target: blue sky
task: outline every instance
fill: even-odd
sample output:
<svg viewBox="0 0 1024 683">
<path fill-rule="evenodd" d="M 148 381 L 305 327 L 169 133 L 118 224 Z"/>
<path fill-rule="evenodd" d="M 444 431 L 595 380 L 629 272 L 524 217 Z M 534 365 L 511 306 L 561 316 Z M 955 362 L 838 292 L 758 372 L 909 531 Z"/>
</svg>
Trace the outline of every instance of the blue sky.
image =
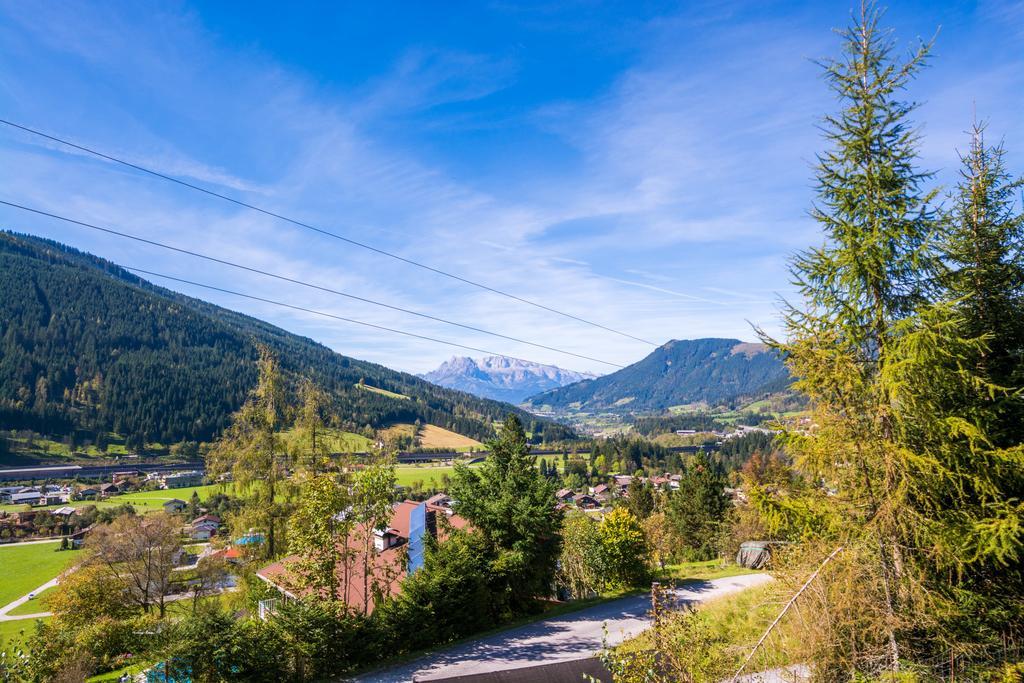
<svg viewBox="0 0 1024 683">
<path fill-rule="evenodd" d="M 837 53 L 834 28 L 849 21 L 850 2 L 622 3 L 328 3 L 297 6 L 266 2 L 157 3 L 10 3 L 0 4 L 0 116 L 61 135 L 257 204 L 654 341 L 724 335 L 752 340 L 751 323 L 777 330 L 777 298 L 790 292 L 785 264 L 790 253 L 822 239 L 806 212 L 813 198 L 810 164 L 821 144 L 816 124 L 834 105 L 812 60 Z M 624 364 L 640 359 L 651 348 L 388 260 L 341 243 L 5 129 L 0 129 L 0 198 L 94 222 L 405 307 Z M 1012 170 L 1024 173 L 1024 1 L 892 3 L 886 17 L 903 47 L 939 31 L 932 65 L 911 89 L 923 135 L 922 164 L 948 187 L 975 107 L 994 137 L 1005 138 Z M 609 367 L 503 341 L 232 270 L 0 207 L 0 226 L 51 237 L 115 261 L 573 369 L 606 372 Z M 432 369 L 454 350 L 177 284 L 172 287 L 273 322 L 352 356 L 416 372 Z"/>
</svg>

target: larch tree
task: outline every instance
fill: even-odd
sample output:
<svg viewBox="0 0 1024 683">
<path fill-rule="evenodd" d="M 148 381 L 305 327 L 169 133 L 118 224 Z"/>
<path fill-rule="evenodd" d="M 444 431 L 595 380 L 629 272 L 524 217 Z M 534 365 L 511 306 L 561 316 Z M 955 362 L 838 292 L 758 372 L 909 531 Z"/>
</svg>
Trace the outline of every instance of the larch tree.
<svg viewBox="0 0 1024 683">
<path fill-rule="evenodd" d="M 235 526 L 251 527 L 266 531 L 268 557 L 274 557 L 282 547 L 280 540 L 286 515 L 285 500 L 290 497 L 288 479 L 293 459 L 284 445 L 281 434 L 287 423 L 287 411 L 284 382 L 276 356 L 266 346 L 260 346 L 258 364 L 259 374 L 257 384 L 242 407 L 233 417 L 232 423 L 207 456 L 207 466 L 212 475 L 230 474 L 236 491 L 244 501 L 244 507 L 234 520 Z"/>
<path fill-rule="evenodd" d="M 1021 507 L 1012 490 L 1021 468 L 1020 449 L 994 449 L 985 431 L 985 408 L 956 401 L 954 397 L 998 390 L 969 363 L 983 350 L 988 329 L 965 332 L 963 315 L 953 302 L 941 301 L 942 267 L 936 247 L 940 223 L 932 206 L 936 193 L 926 188 L 930 175 L 917 168 L 918 136 L 909 118 L 915 106 L 903 100 L 903 92 L 925 63 L 931 44 L 921 44 L 904 62 L 895 58 L 893 41 L 880 26 L 881 13 L 868 3 L 843 35 L 843 57 L 823 64 L 827 81 L 842 105 L 839 113 L 825 118 L 824 132 L 829 149 L 818 157 L 818 201 L 812 213 L 825 235 L 825 244 L 796 256 L 791 269 L 803 302 L 785 308 L 786 342 L 773 344 L 785 355 L 797 388 L 810 398 L 810 419 L 790 426 L 784 437 L 796 466 L 810 484 L 790 496 L 758 497 L 769 533 L 785 528 L 804 544 L 797 556 L 814 565 L 835 548 L 843 548 L 806 599 L 818 614 L 801 633 L 802 654 L 823 679 L 900 670 L 905 663 L 968 646 L 962 624 L 976 616 L 968 606 L 981 596 L 960 579 L 978 567 L 999 572 L 1022 559 Z"/>
<path fill-rule="evenodd" d="M 351 508 L 353 501 L 348 484 L 339 473 L 326 472 L 317 474 L 303 474 L 298 484 L 299 494 L 295 510 L 290 520 L 289 549 L 298 559 L 291 566 L 290 581 L 299 589 L 311 589 L 318 598 L 333 604 L 347 595 L 348 586 L 343 584 L 348 548 L 348 538 L 352 528 Z"/>
</svg>

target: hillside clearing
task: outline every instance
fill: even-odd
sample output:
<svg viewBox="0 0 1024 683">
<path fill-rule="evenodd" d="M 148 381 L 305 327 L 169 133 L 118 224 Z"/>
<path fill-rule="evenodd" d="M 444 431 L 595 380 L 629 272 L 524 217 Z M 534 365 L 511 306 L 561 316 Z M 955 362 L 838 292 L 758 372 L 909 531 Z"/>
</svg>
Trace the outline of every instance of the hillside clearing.
<svg viewBox="0 0 1024 683">
<path fill-rule="evenodd" d="M 426 424 L 419 429 L 418 436 L 422 448 L 449 448 L 458 450 L 463 449 L 483 449 L 484 445 L 480 442 L 452 431 L 430 424 Z"/>
<path fill-rule="evenodd" d="M 361 383 L 355 385 L 356 387 L 392 398 L 403 400 L 410 400 L 410 397 L 406 395 L 394 392 L 381 388 Z"/>
</svg>

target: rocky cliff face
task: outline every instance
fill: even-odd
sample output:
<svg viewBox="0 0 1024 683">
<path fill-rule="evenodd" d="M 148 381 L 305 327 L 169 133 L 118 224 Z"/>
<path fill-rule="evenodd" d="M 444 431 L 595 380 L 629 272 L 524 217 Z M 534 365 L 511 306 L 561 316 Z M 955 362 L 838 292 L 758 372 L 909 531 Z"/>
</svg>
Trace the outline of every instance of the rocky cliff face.
<svg viewBox="0 0 1024 683">
<path fill-rule="evenodd" d="M 517 403 L 533 395 L 596 376 L 562 369 L 553 366 L 493 356 L 480 359 L 465 357 L 454 357 L 432 372 L 421 375 L 422 378 L 444 387 L 461 390 L 482 397 Z"/>
</svg>

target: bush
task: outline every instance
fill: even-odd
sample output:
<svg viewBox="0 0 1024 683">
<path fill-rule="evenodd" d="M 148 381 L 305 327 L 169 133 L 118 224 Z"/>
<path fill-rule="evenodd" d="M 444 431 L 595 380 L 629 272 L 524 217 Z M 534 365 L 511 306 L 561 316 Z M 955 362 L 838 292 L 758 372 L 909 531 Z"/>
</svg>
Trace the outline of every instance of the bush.
<svg viewBox="0 0 1024 683">
<path fill-rule="evenodd" d="M 607 581 L 611 586 L 626 587 L 635 586 L 645 582 L 649 575 L 649 569 L 647 563 L 648 551 L 643 529 L 639 521 L 627 508 L 620 507 L 607 514 L 598 527 L 604 566 Z"/>
<path fill-rule="evenodd" d="M 404 581 L 401 594 L 383 604 L 373 617 L 378 621 L 381 638 L 388 643 L 391 651 L 409 651 L 451 641 L 494 625 L 491 592 L 488 585 L 488 555 L 485 541 L 478 534 L 453 531 L 443 543 L 433 543 L 428 546 L 423 568 Z"/>
</svg>

